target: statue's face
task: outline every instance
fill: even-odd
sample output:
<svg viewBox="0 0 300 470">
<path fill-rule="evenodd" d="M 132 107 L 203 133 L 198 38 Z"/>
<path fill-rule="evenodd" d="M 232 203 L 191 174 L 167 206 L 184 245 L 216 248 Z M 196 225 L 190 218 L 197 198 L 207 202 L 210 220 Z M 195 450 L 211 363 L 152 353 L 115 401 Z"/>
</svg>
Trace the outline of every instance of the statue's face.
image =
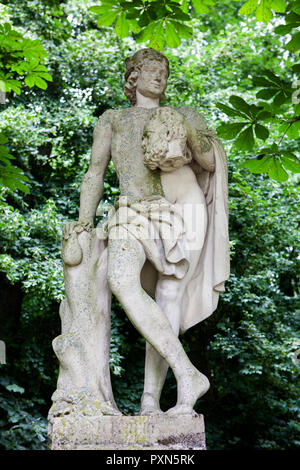
<svg viewBox="0 0 300 470">
<path fill-rule="evenodd" d="M 144 96 L 152 98 L 156 98 L 161 96 L 165 90 L 167 85 L 168 71 L 164 63 L 156 60 L 147 60 L 143 65 L 138 78 L 136 88 L 138 92 Z"/>
</svg>

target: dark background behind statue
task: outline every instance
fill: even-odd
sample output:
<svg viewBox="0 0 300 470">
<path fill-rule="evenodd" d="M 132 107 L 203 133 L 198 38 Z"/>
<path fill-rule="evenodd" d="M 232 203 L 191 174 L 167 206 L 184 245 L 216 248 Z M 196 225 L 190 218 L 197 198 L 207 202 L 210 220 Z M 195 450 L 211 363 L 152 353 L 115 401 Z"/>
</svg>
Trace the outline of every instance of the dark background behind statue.
<svg viewBox="0 0 300 470">
<path fill-rule="evenodd" d="M 78 26 L 58 28 L 47 8 L 34 1 L 25 5 L 14 0 L 14 23 L 31 22 L 32 30 L 44 35 L 44 45 L 51 50 L 52 61 L 50 67 L 54 79 L 46 93 L 35 89 L 12 99 L 6 113 L 2 113 L 12 152 L 31 179 L 31 195 L 1 193 L 0 207 L 1 213 L 0 339 L 5 340 L 7 347 L 7 365 L 0 368 L 0 447 L 11 449 L 46 449 L 46 416 L 50 404 L 47 400 L 55 386 L 57 370 L 51 340 L 59 334 L 58 306 L 62 296 L 63 283 L 60 256 L 60 240 L 63 221 L 77 217 L 80 181 L 87 168 L 92 138 L 92 130 L 98 116 L 107 109 L 126 106 L 126 101 L 119 86 L 124 59 L 128 54 L 129 48 L 116 42 L 115 35 L 94 30 L 94 24 L 82 18 L 80 11 L 72 11 L 79 21 Z M 232 242 L 231 278 L 214 316 L 187 332 L 183 340 L 194 364 L 210 377 L 211 389 L 199 402 L 197 410 L 205 415 L 208 449 L 246 448 L 288 449 L 296 446 L 295 367 L 293 356 L 296 327 L 294 317 L 297 273 L 295 244 L 297 238 L 296 203 L 296 185 L 293 181 L 280 185 L 262 176 L 250 175 L 243 170 L 238 170 L 239 152 L 232 149 L 229 153 L 230 235 Z M 278 59 L 278 40 L 266 32 L 261 38 L 253 28 L 242 33 L 240 22 L 233 16 L 233 7 L 224 4 L 221 16 L 215 14 L 213 25 L 208 21 L 203 30 L 208 46 L 203 42 L 199 59 L 193 54 L 196 48 L 191 44 L 175 54 L 166 52 L 174 65 L 165 104 L 179 105 L 184 101 L 202 111 L 208 120 L 215 114 L 217 119 L 215 103 L 230 95 L 233 89 L 254 96 L 254 90 L 248 78 L 249 68 L 257 72 L 268 66 L 280 74 Z M 111 368 L 115 396 L 122 411 L 130 413 L 137 411 L 143 380 L 144 343 L 126 318 L 115 301 L 112 310 L 113 326 L 112 331 Z M 164 408 L 172 406 L 176 399 L 175 381 L 170 374 L 163 395 Z M 109 203 L 117 193 L 117 181 L 112 167 L 106 180 L 106 196 Z M 224 17 L 231 26 L 226 33 Z"/>
</svg>

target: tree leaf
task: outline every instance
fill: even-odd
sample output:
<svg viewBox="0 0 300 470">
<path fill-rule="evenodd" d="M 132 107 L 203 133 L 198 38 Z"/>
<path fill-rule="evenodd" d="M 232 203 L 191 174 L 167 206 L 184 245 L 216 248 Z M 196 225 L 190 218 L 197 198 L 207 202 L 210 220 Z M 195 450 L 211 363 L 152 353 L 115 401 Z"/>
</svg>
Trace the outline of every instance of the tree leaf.
<svg viewBox="0 0 300 470">
<path fill-rule="evenodd" d="M 4 94 L 6 91 L 6 86 L 5 81 L 1 80 L 0 81 L 0 92 L 1 90 Z"/>
<path fill-rule="evenodd" d="M 107 27 L 112 25 L 116 19 L 119 13 L 119 11 L 117 10 L 112 10 L 103 13 L 98 17 L 97 21 L 97 25 L 100 26 Z"/>
<path fill-rule="evenodd" d="M 300 120 L 296 121 L 289 127 L 289 128 L 287 132 L 287 136 L 292 139 L 297 139 L 299 138 L 300 128 Z"/>
<path fill-rule="evenodd" d="M 289 99 L 283 91 L 281 91 L 276 95 L 274 99 L 274 103 L 276 106 L 280 106 L 286 102 Z"/>
<path fill-rule="evenodd" d="M 255 134 L 259 139 L 266 140 L 269 136 L 269 131 L 266 127 L 259 124 L 256 124 L 255 127 Z"/>
<path fill-rule="evenodd" d="M 270 87 L 274 87 L 274 83 L 271 82 L 264 77 L 260 76 L 254 76 L 252 80 L 255 85 L 257 86 Z"/>
<path fill-rule="evenodd" d="M 139 33 L 141 30 L 141 28 L 138 23 L 137 20 L 133 19 L 129 19 L 131 20 L 128 20 L 128 23 L 131 31 L 133 31 L 135 33 Z M 127 17 L 128 19 L 128 16 Z"/>
<path fill-rule="evenodd" d="M 296 4 L 292 5 L 291 6 L 292 11 L 296 13 L 298 15 L 300 15 L 300 8 L 299 4 L 295 3 Z"/>
<path fill-rule="evenodd" d="M 101 15 L 108 11 L 117 7 L 119 7 L 118 10 L 119 11 L 121 10 L 118 4 L 117 6 L 115 0 L 104 0 L 106 1 L 101 1 L 101 5 L 95 5 L 91 7 L 89 7 L 89 11 L 98 15 Z"/>
<path fill-rule="evenodd" d="M 29 74 L 25 77 L 25 81 L 26 85 L 30 87 L 31 89 L 35 84 L 35 78 L 33 74 Z"/>
<path fill-rule="evenodd" d="M 270 4 L 273 11 L 277 12 L 278 13 L 284 13 L 286 10 L 286 1 L 284 0 L 271 0 Z"/>
<path fill-rule="evenodd" d="M 297 14 L 293 11 L 285 15 L 285 20 L 287 24 L 294 23 L 298 23 L 299 26 L 300 20 L 300 15 Z"/>
<path fill-rule="evenodd" d="M 24 388 L 19 386 L 16 384 L 13 384 L 6 386 L 6 388 L 9 392 L 10 391 L 17 393 L 23 394 L 25 391 L 25 389 Z"/>
<path fill-rule="evenodd" d="M 217 102 L 216 105 L 216 107 L 225 113 L 226 115 L 234 117 L 238 116 L 241 117 L 245 117 L 245 114 L 244 114 L 237 110 L 232 108 L 231 107 L 219 102 Z"/>
<path fill-rule="evenodd" d="M 262 158 L 258 159 L 259 158 L 254 158 L 248 159 L 237 166 L 240 168 L 244 168 L 248 169 L 251 173 L 257 174 L 264 173 L 268 172 L 269 167 L 272 161 L 272 156 L 270 155 L 266 155 Z"/>
<path fill-rule="evenodd" d="M 259 5 L 256 11 L 256 17 L 258 21 L 264 22 L 268 22 L 273 16 L 273 14 L 269 6 L 270 5 L 268 1 L 266 0 L 261 0 Z"/>
<path fill-rule="evenodd" d="M 126 18 L 126 16 L 125 12 L 122 12 L 119 16 L 116 22 L 115 29 L 116 35 L 121 38 L 127 37 L 129 33 L 129 24 Z"/>
<path fill-rule="evenodd" d="M 193 31 L 192 27 L 188 26 L 187 25 L 177 21 L 174 21 L 173 24 L 174 24 L 177 31 L 181 38 L 188 39 L 192 37 L 193 35 Z"/>
<path fill-rule="evenodd" d="M 275 28 L 274 31 L 276 34 L 283 35 L 290 33 L 293 28 L 295 27 L 294 24 L 290 24 L 286 25 L 280 25 Z"/>
<path fill-rule="evenodd" d="M 238 13 L 241 15 L 245 14 L 246 15 L 252 14 L 251 13 L 255 10 L 257 6 L 258 0 L 248 0 L 240 9 Z"/>
<path fill-rule="evenodd" d="M 174 26 L 171 22 L 166 22 L 166 31 L 165 29 L 166 35 L 165 34 L 167 45 L 172 48 L 176 48 L 180 45 L 181 41 L 180 38 L 179 38 Z"/>
<path fill-rule="evenodd" d="M 285 154 L 280 156 L 283 166 L 288 170 L 294 173 L 300 173 L 300 161 L 298 157 L 297 159 L 297 156 L 291 153 L 287 153 Z"/>
<path fill-rule="evenodd" d="M 231 103 L 233 107 L 239 111 L 242 111 L 249 116 L 251 116 L 251 111 L 250 107 L 242 97 L 235 95 L 231 95 L 229 99 L 230 104 Z"/>
<path fill-rule="evenodd" d="M 162 22 L 159 22 L 154 28 L 152 37 L 151 37 L 149 46 L 155 49 L 160 50 L 162 49 L 165 43 L 164 31 L 163 24 Z"/>
<path fill-rule="evenodd" d="M 272 157 L 271 163 L 269 167 L 268 172 L 269 177 L 279 182 L 283 182 L 287 180 L 288 178 L 288 174 L 284 169 L 281 163 L 281 160 L 277 157 Z"/>
<path fill-rule="evenodd" d="M 269 89 L 264 89 L 259 91 L 256 95 L 257 98 L 267 100 L 271 99 L 277 92 L 278 94 L 278 89 L 276 88 L 267 88 Z"/>
<path fill-rule="evenodd" d="M 48 86 L 46 81 L 44 81 L 41 77 L 37 76 L 35 78 L 35 85 L 40 88 L 44 90 L 47 89 L 47 85 Z"/>
<path fill-rule="evenodd" d="M 156 23 L 154 22 L 150 22 L 147 27 L 143 28 L 138 34 L 136 38 L 137 42 L 145 42 L 151 39 L 152 36 L 156 26 Z"/>
<path fill-rule="evenodd" d="M 272 117 L 272 113 L 268 111 L 262 110 L 264 111 L 259 112 L 257 116 L 257 119 L 260 120 L 266 120 Z"/>
<path fill-rule="evenodd" d="M 253 126 L 251 125 L 241 132 L 237 138 L 234 142 L 234 146 L 239 149 L 242 150 L 251 150 L 253 147 L 255 142 L 254 139 L 253 130 Z"/>
<path fill-rule="evenodd" d="M 275 83 L 277 86 L 281 86 L 282 85 L 282 81 L 281 78 L 274 74 L 271 70 L 267 69 L 265 69 L 263 73 L 266 75 L 267 75 L 268 79 Z"/>
<path fill-rule="evenodd" d="M 192 3 L 194 8 L 197 13 L 201 14 L 205 14 L 209 13 L 210 10 L 209 9 L 204 3 L 202 0 L 192 0 Z"/>
<path fill-rule="evenodd" d="M 291 40 L 286 44 L 286 49 L 287 49 L 292 52 L 295 52 L 299 50 L 300 48 L 300 31 L 293 35 Z"/>
<path fill-rule="evenodd" d="M 217 132 L 220 137 L 226 140 L 230 140 L 235 138 L 238 134 L 248 123 L 246 122 L 238 123 L 226 123 L 222 124 L 217 128 Z"/>
</svg>

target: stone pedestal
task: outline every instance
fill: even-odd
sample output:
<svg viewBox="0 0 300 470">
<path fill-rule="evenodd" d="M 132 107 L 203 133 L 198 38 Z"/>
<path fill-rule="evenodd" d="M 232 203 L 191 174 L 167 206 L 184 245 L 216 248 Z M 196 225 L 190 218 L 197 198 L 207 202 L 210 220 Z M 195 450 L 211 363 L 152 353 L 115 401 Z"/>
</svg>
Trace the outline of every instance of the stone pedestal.
<svg viewBox="0 0 300 470">
<path fill-rule="evenodd" d="M 79 416 L 72 413 L 63 417 L 52 418 L 49 430 L 52 450 L 175 450 L 205 450 L 205 437 L 204 420 L 202 415 L 194 416 L 188 416 L 168 417 L 164 415 L 156 416 Z"/>
</svg>

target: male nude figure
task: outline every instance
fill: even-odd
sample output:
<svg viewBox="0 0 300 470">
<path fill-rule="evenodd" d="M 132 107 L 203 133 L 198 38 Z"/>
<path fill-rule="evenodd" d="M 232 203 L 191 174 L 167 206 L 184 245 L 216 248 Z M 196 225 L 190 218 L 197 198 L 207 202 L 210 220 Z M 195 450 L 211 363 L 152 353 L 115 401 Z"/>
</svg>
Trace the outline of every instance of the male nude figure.
<svg viewBox="0 0 300 470">
<path fill-rule="evenodd" d="M 205 234 L 206 218 L 205 200 L 194 173 L 189 164 L 171 172 L 158 171 L 153 172 L 145 166 L 141 144 L 144 126 L 152 112 L 158 108 L 166 88 L 169 71 L 167 59 L 156 51 L 149 49 L 140 51 L 132 57 L 132 64 L 127 64 L 127 92 L 133 104 L 130 108 L 106 111 L 96 125 L 90 166 L 82 182 L 81 192 L 79 222 L 93 224 L 96 210 L 103 193 L 104 176 L 107 165 L 112 157 L 119 181 L 121 196 L 126 196 L 129 201 L 143 200 L 152 196 L 162 196 L 172 204 L 199 204 L 203 209 L 199 215 L 203 228 L 203 240 L 191 258 L 189 270 L 183 279 L 159 274 L 155 294 L 155 300 L 141 287 L 141 272 L 146 260 L 146 254 L 140 242 L 118 227 L 118 234 L 110 233 L 108 244 L 108 267 L 107 278 L 111 290 L 119 300 L 131 322 L 146 339 L 145 383 L 140 413 L 144 415 L 160 413 L 159 400 L 168 367 L 172 368 L 178 384 L 177 405 L 166 412 L 169 416 L 181 414 L 192 414 L 195 401 L 209 389 L 209 380 L 195 368 L 188 358 L 178 338 L 182 294 L 195 266 L 198 262 Z M 186 119 L 185 123 L 188 134 L 188 141 L 194 158 L 201 167 L 208 171 L 214 171 L 214 152 L 208 147 L 203 150 L 193 124 Z M 74 222 L 66 225 L 65 231 L 72 230 Z"/>
</svg>

